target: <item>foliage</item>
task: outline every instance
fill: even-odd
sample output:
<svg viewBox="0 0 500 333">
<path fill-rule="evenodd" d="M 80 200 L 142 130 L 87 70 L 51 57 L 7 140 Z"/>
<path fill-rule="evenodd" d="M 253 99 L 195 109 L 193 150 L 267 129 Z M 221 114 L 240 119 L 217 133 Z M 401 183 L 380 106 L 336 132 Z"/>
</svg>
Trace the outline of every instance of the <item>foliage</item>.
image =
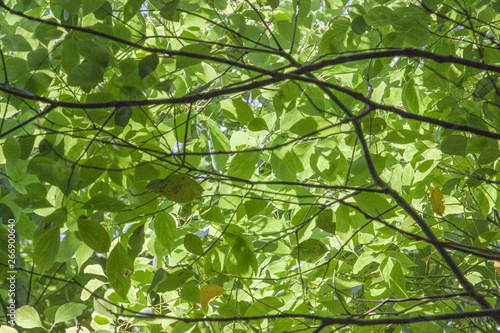
<svg viewBox="0 0 500 333">
<path fill-rule="evenodd" d="M 379 0 L 358 1 L 336 0 L 203 0 L 0 0 L 1 67 L 0 72 L 1 139 L 0 208 L 2 223 L 0 258 L 2 312 L 7 315 L 9 256 L 7 244 L 9 218 L 16 220 L 16 327 L 1 327 L 0 332 L 135 332 L 314 332 L 338 330 L 349 332 L 393 332 L 494 331 L 500 322 L 499 308 L 500 212 L 500 148 L 500 87 L 499 1 Z"/>
</svg>

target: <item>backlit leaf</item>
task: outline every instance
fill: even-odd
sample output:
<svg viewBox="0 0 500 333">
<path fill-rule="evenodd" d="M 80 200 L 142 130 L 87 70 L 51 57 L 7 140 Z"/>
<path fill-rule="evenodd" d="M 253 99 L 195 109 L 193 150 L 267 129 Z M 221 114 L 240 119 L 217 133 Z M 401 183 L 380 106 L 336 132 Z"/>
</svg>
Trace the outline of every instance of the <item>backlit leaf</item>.
<svg viewBox="0 0 500 333">
<path fill-rule="evenodd" d="M 151 73 L 154 72 L 157 67 L 159 63 L 159 58 L 157 54 L 155 53 L 151 53 L 153 54 L 148 55 L 142 59 L 139 63 L 139 76 L 142 78 L 140 79 L 144 78 Z"/>
<path fill-rule="evenodd" d="M 208 284 L 201 287 L 200 291 L 201 295 L 201 308 L 208 306 L 208 304 L 214 300 L 225 292 L 225 289 L 217 285 Z"/>
<path fill-rule="evenodd" d="M 328 250 L 326 246 L 321 241 L 314 239 L 309 239 L 300 243 L 299 245 L 294 247 L 291 254 L 292 258 L 296 259 L 300 259 L 302 261 L 315 262 L 323 256 Z"/>
<path fill-rule="evenodd" d="M 200 197 L 203 191 L 202 187 L 190 176 L 186 174 L 180 173 L 175 173 L 162 180 L 159 186 L 159 192 L 163 195 L 168 199 L 178 203 L 184 203 L 189 202 L 196 199 Z"/>
<path fill-rule="evenodd" d="M 43 327 L 38 312 L 34 308 L 30 306 L 25 305 L 15 310 L 15 320 L 17 324 L 21 327 L 26 328 L 32 328 Z"/>
<path fill-rule="evenodd" d="M 109 255 L 106 268 L 106 274 L 112 287 L 122 298 L 126 299 L 128 291 L 131 285 L 131 276 L 134 270 L 134 266 L 133 261 L 129 256 L 126 250 L 121 243 L 117 243 Z"/>
<path fill-rule="evenodd" d="M 95 221 L 88 219 L 78 219 L 78 228 L 80 233 L 80 237 L 84 242 L 84 243 L 97 252 L 105 253 L 109 250 L 110 244 L 110 240 L 109 236 L 107 232 L 101 224 Z"/>
<path fill-rule="evenodd" d="M 45 228 L 40 229 L 35 232 L 33 237 L 34 249 L 35 253 L 37 254 L 34 259 L 36 265 L 39 271 L 43 272 L 51 268 L 54 263 L 59 248 L 60 242 L 60 228 L 57 226 L 53 226 L 55 227 L 45 229 Z"/>
<path fill-rule="evenodd" d="M 443 216 L 445 209 L 445 201 L 443 195 L 440 190 L 438 186 L 431 192 L 430 201 L 432 208 L 432 210 L 437 214 L 441 216 Z"/>
<path fill-rule="evenodd" d="M 170 251 L 172 251 L 174 243 L 176 238 L 176 234 L 177 224 L 175 219 L 170 214 L 163 212 L 159 212 L 155 218 L 154 224 L 155 232 L 157 237 L 164 247 Z"/>
<path fill-rule="evenodd" d="M 103 78 L 104 71 L 102 67 L 95 63 L 89 62 L 85 62 L 75 66 L 69 73 L 67 79 L 68 85 L 72 86 L 89 87 L 93 87 L 102 82 Z"/>
</svg>

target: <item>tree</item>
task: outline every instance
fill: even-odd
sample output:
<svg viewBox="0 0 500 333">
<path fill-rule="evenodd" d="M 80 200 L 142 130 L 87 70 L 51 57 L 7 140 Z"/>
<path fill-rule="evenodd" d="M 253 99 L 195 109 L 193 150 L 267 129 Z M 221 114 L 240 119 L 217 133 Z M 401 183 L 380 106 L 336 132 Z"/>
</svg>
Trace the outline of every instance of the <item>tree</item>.
<svg viewBox="0 0 500 333">
<path fill-rule="evenodd" d="M 491 332 L 499 326 L 500 220 L 498 188 L 500 181 L 500 89 L 499 1 L 454 1 L 240 0 L 236 1 L 154 0 L 0 1 L 1 52 L 0 203 L 2 222 L 0 264 L 2 308 L 5 318 L 0 332 L 133 332 L 323 332 L 340 330 L 358 332 Z"/>
</svg>

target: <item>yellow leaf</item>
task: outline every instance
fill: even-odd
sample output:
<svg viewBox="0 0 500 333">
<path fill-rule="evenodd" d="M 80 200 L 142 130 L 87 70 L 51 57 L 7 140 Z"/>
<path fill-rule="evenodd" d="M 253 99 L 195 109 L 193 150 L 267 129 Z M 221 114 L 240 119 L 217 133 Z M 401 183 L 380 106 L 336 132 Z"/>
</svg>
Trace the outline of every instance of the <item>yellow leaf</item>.
<svg viewBox="0 0 500 333">
<path fill-rule="evenodd" d="M 437 186 L 436 189 L 432 191 L 430 199 L 431 207 L 432 205 L 432 210 L 436 213 L 441 216 L 443 216 L 445 209 L 445 203 L 443 195 L 440 190 Z"/>
<path fill-rule="evenodd" d="M 500 261 L 494 261 L 494 268 L 497 273 L 500 274 Z"/>
<path fill-rule="evenodd" d="M 201 287 L 200 293 L 201 291 L 201 308 L 207 307 L 209 303 L 225 292 L 225 289 L 217 285 L 209 285 L 211 284 Z"/>
<path fill-rule="evenodd" d="M 201 186 L 193 179 L 189 175 L 181 173 L 172 174 L 160 183 L 159 188 L 159 192 L 161 193 L 170 200 L 179 203 L 185 203 L 193 200 L 201 196 L 203 190 Z"/>
</svg>

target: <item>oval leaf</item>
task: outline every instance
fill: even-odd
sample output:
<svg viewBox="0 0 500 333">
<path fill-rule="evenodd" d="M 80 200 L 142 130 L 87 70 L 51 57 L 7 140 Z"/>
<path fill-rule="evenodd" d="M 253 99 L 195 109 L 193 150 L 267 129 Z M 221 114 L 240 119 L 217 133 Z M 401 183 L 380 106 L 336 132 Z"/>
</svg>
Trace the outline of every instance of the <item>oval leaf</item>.
<svg viewBox="0 0 500 333">
<path fill-rule="evenodd" d="M 62 306 L 58 308 L 56 313 L 54 323 L 64 322 L 65 321 L 72 320 L 77 317 L 81 315 L 82 313 L 87 307 L 85 304 L 69 303 L 67 303 L 62 305 Z"/>
<path fill-rule="evenodd" d="M 132 115 L 132 108 L 128 106 L 122 106 L 117 108 L 116 108 L 114 112 L 114 116 L 115 124 L 122 127 L 125 127 L 128 123 Z"/>
<path fill-rule="evenodd" d="M 292 250 L 291 255 L 294 259 L 299 259 L 299 255 L 301 261 L 315 262 L 323 256 L 328 250 L 326 246 L 320 241 L 315 239 L 309 239 L 302 242 Z"/>
<path fill-rule="evenodd" d="M 59 227 L 54 227 L 49 229 L 43 229 L 37 230 L 34 234 L 33 240 L 34 244 L 34 260 L 36 265 L 41 272 L 45 271 L 52 267 L 56 258 L 60 243 L 60 231 Z"/>
<path fill-rule="evenodd" d="M 329 233 L 334 234 L 336 230 L 336 226 L 334 222 L 334 215 L 332 209 L 328 208 L 324 210 L 316 217 L 316 226 L 321 229 Z"/>
<path fill-rule="evenodd" d="M 173 201 L 179 203 L 185 203 L 191 201 L 200 197 L 203 191 L 202 187 L 194 180 L 190 176 L 186 174 L 176 173 L 169 176 L 163 181 L 161 182 L 160 191 L 164 196 Z"/>
<path fill-rule="evenodd" d="M 19 308 L 16 311 L 15 319 L 17 324 L 18 325 L 24 328 L 30 328 L 43 327 L 38 313 L 33 307 L 29 306 L 23 306 Z"/>
<path fill-rule="evenodd" d="M 78 222 L 78 228 L 80 233 L 80 237 L 86 245 L 97 252 L 104 253 L 108 252 L 110 245 L 110 238 L 104 227 L 102 227 L 100 223 L 89 219 L 79 219 Z"/>
<path fill-rule="evenodd" d="M 225 289 L 217 285 L 215 285 L 209 284 L 209 285 L 202 286 L 200 290 L 201 296 L 201 307 L 203 308 L 207 306 L 210 302 L 214 300 L 225 292 Z"/>
<path fill-rule="evenodd" d="M 441 151 L 444 153 L 451 155 L 455 155 L 466 156 L 466 149 L 468 141 L 468 140 L 465 136 L 459 135 L 452 135 L 444 138 L 441 145 Z"/>
<path fill-rule="evenodd" d="M 175 240 L 176 239 L 177 223 L 172 215 L 164 212 L 161 212 L 156 215 L 154 223 L 155 232 L 158 239 L 165 248 L 170 252 L 172 251 Z"/>
<path fill-rule="evenodd" d="M 204 252 L 201 239 L 197 236 L 193 234 L 187 234 L 184 239 L 184 246 L 186 250 L 194 254 L 201 255 L 203 255 Z"/>
<path fill-rule="evenodd" d="M 97 64 L 90 62 L 85 62 L 74 67 L 68 75 L 67 81 L 69 86 L 92 87 L 103 81 L 103 77 L 104 71 L 102 67 Z"/>
<path fill-rule="evenodd" d="M 134 265 L 126 250 L 121 243 L 118 243 L 113 249 L 109 255 L 106 268 L 106 274 L 112 287 L 119 295 L 125 299 L 127 298 L 127 294 L 131 284 L 130 276 L 132 275 L 134 269 Z"/>
<path fill-rule="evenodd" d="M 139 75 L 141 79 L 145 77 L 149 74 L 155 71 L 155 70 L 159 63 L 159 59 L 157 54 L 153 53 L 143 58 L 139 63 Z"/>
<path fill-rule="evenodd" d="M 445 209 L 445 203 L 443 195 L 440 190 L 438 186 L 432 191 L 430 199 L 432 209 L 437 215 L 443 216 Z"/>
<path fill-rule="evenodd" d="M 99 210 L 110 212 L 120 212 L 127 206 L 119 200 L 102 194 L 98 194 L 85 203 L 83 207 L 84 209 Z"/>
</svg>

